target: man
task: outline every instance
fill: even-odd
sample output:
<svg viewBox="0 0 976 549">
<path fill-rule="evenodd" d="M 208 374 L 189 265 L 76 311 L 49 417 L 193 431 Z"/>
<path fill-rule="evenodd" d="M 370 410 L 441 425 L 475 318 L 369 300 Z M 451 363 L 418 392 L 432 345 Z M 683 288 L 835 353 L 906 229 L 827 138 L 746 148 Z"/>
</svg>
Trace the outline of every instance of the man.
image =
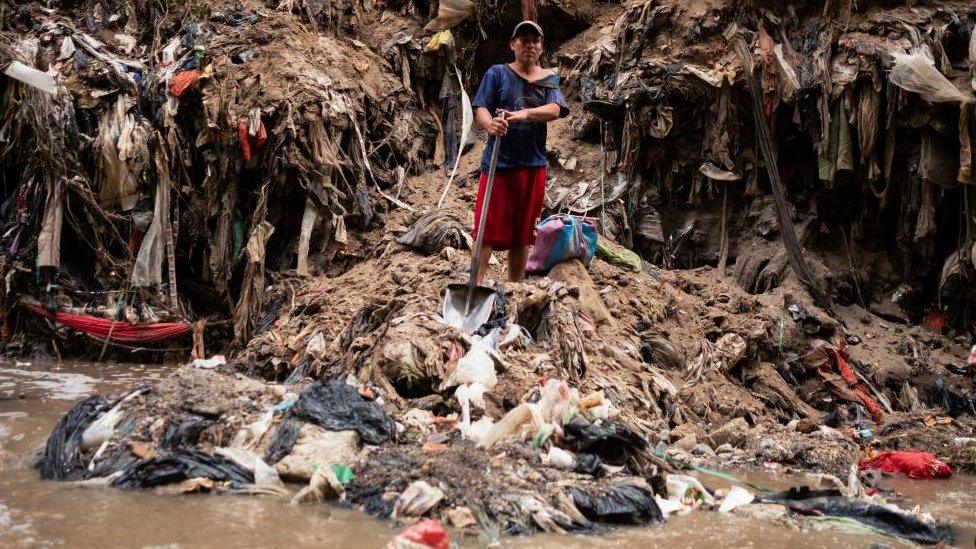
<svg viewBox="0 0 976 549">
<path fill-rule="evenodd" d="M 481 175 L 475 211 L 475 232 L 479 224 L 494 140 L 501 139 L 493 189 L 489 205 L 477 279 L 477 284 L 482 284 L 490 256 L 494 250 L 508 251 L 508 278 L 515 283 L 523 279 L 530 246 L 535 243 L 535 228 L 543 208 L 547 168 L 546 145 L 546 124 L 569 114 L 569 110 L 559 89 L 559 77 L 550 70 L 541 68 L 538 61 L 543 50 L 543 31 L 534 21 L 523 21 L 516 26 L 510 39 L 510 47 L 515 56 L 515 62 L 491 66 L 484 76 L 473 103 L 476 121 L 489 135 L 481 165 Z"/>
</svg>

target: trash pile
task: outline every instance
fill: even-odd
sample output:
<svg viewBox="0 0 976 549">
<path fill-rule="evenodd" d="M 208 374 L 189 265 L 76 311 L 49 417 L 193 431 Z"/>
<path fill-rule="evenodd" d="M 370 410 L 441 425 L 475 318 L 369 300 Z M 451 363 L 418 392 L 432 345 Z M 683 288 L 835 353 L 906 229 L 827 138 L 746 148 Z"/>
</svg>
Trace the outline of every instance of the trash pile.
<svg viewBox="0 0 976 549">
<path fill-rule="evenodd" d="M 805 522 L 859 529 L 923 544 L 952 543 L 952 530 L 929 517 L 903 509 L 884 487 L 883 477 L 857 474 L 857 467 L 930 479 L 952 474 L 948 466 L 925 452 L 885 452 L 852 467 L 846 484 L 832 475 L 807 475 L 808 484 L 781 493 L 738 479 L 733 475 L 693 464 L 687 473 L 677 470 L 682 464 L 657 450 L 622 421 L 618 410 L 600 393 L 582 396 L 565 381 L 550 379 L 493 425 L 486 415 L 472 424 L 458 412 L 443 413 L 450 403 L 429 398 L 412 400 L 417 405 L 402 413 L 375 385 L 354 380 L 307 380 L 292 386 L 262 382 L 240 375 L 227 366 L 202 360 L 185 366 L 163 381 L 116 397 L 94 396 L 81 401 L 59 421 L 48 440 L 39 464 L 42 478 L 123 489 L 155 489 L 159 494 L 217 493 L 279 498 L 295 506 L 334 502 L 354 505 L 371 514 L 409 525 L 429 516 L 464 534 L 526 534 L 534 532 L 597 532 L 614 525 L 654 525 L 673 515 L 705 510 L 768 519 L 787 525 Z M 714 488 L 714 482 L 732 482 L 732 488 Z M 455 391 L 464 408 L 462 390 Z"/>
<path fill-rule="evenodd" d="M 971 278 L 976 274 L 976 184 L 972 171 L 972 3 L 916 2 L 909 5 L 818 6 L 789 3 L 743 7 L 733 1 L 686 6 L 682 2 L 633 0 L 585 32 L 573 48 L 555 57 L 584 106 L 571 125 L 574 137 L 601 149 L 605 177 L 580 182 L 580 186 L 600 190 L 613 199 L 604 213 L 604 230 L 651 262 L 668 267 L 718 266 L 747 291 L 759 294 L 795 278 L 824 306 L 859 304 L 895 321 L 921 323 L 962 334 L 976 332 Z M 560 176 L 580 180 L 582 155 L 563 154 Z M 600 207 L 586 195 L 563 206 Z M 769 154 L 783 158 L 777 169 Z"/>
<path fill-rule="evenodd" d="M 470 534 L 593 531 L 615 524 L 655 524 L 695 509 L 864 528 L 925 544 L 951 541 L 949 532 L 930 518 L 902 510 L 884 488 L 883 473 L 933 478 L 976 469 L 976 371 L 967 338 L 970 226 L 969 187 L 960 162 L 948 180 L 939 166 L 968 139 L 968 92 L 951 93 L 918 56 L 932 55 L 942 73 L 958 77 L 971 27 L 955 5 L 852 9 L 846 20 L 796 5 L 747 12 L 722 2 L 687 8 L 676 1 L 607 4 L 585 30 L 550 53 L 583 109 L 553 126 L 549 214 L 565 215 L 588 237 L 582 260 L 539 256 L 538 272 L 522 283 L 495 283 L 485 321 L 474 330 L 459 329 L 444 309 L 446 286 L 466 279 L 477 155 L 463 110 L 479 25 L 499 29 L 517 6 L 492 19 L 471 2 L 442 2 L 434 14 L 415 4 L 205 3 L 206 17 L 187 6 L 159 21 L 150 47 L 136 21 L 145 4 L 110 14 L 103 3 L 15 10 L 4 25 L 25 30 L 3 43 L 9 92 L 3 95 L 14 138 L 2 157 L 18 182 L 10 236 L 22 252 L 7 255 L 8 307 L 17 291 L 38 297 L 22 306 L 110 339 L 145 325 L 193 334 L 195 360 L 161 383 L 124 395 L 83 400 L 55 427 L 40 463 L 43 478 L 165 491 L 263 494 L 301 504 L 339 501 L 404 524 L 431 518 Z M 819 483 L 784 493 L 739 481 L 730 470 L 815 473 Z M 44 226 L 90 245 L 34 279 L 30 256 L 50 257 Z M 217 329 L 225 316 L 233 352 L 208 359 L 200 319 Z M 731 476 L 733 489 L 714 488 L 711 479 Z M 503 280 L 503 268 L 493 261 L 487 279 Z M 24 68 L 52 67 L 49 80 Z"/>
<path fill-rule="evenodd" d="M 263 302 L 266 272 L 288 271 L 304 277 L 315 264 L 334 258 L 351 239 L 349 231 L 366 229 L 392 204 L 403 204 L 384 190 L 425 169 L 434 152 L 437 131 L 419 96 L 370 47 L 346 35 L 330 36 L 311 30 L 298 14 L 252 2 L 182 4 L 160 13 L 151 2 L 67 2 L 50 9 L 32 3 L 3 11 L 0 63 L 7 68 L 2 79 L 4 120 L 2 166 L 9 181 L 4 200 L 4 312 L 10 315 L 26 295 L 52 313 L 72 313 L 111 323 L 148 324 L 175 319 L 186 328 L 178 333 L 147 334 L 136 342 L 149 344 L 190 334 L 190 320 L 214 320 L 215 338 L 227 333 L 240 343 L 250 338 Z M 70 327 L 100 340 L 113 338 L 77 322 Z"/>
</svg>

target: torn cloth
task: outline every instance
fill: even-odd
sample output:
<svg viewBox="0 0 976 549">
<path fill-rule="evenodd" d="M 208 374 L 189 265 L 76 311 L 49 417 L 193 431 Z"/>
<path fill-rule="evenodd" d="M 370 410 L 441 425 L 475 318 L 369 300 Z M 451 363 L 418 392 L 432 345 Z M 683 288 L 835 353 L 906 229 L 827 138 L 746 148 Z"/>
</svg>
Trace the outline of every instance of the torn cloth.
<svg viewBox="0 0 976 549">
<path fill-rule="evenodd" d="M 193 70 L 182 71 L 177 73 L 171 78 L 169 92 L 175 97 L 181 97 L 185 92 L 188 89 L 200 79 L 201 71 L 197 69 L 191 69 Z"/>
<path fill-rule="evenodd" d="M 874 457 L 859 462 L 858 467 L 862 470 L 872 469 L 890 473 L 902 473 L 912 478 L 924 479 L 941 478 L 948 478 L 952 476 L 952 470 L 948 465 L 939 460 L 932 453 L 917 451 L 885 451 Z"/>
<path fill-rule="evenodd" d="M 884 414 L 880 406 L 875 399 L 871 396 L 870 389 L 865 382 L 858 378 L 848 362 L 849 358 L 849 353 L 846 347 L 835 348 L 826 346 L 822 349 L 827 355 L 828 361 L 817 370 L 823 376 L 828 373 L 825 369 L 826 364 L 833 366 L 848 385 L 853 393 L 869 412 L 876 423 L 880 424 L 884 423 Z"/>
<path fill-rule="evenodd" d="M 397 243 L 419 249 L 428 254 L 438 253 L 446 247 L 450 246 L 456 249 L 467 249 L 471 247 L 471 237 L 466 226 L 462 222 L 458 216 L 443 210 L 433 210 L 424 214 L 415 220 L 408 231 L 397 239 Z"/>
<path fill-rule="evenodd" d="M 265 126 L 263 122 L 259 122 L 256 132 L 252 136 L 249 130 L 250 123 L 246 120 L 242 120 L 238 126 L 238 134 L 241 152 L 241 157 L 245 163 L 249 162 L 257 151 L 264 143 L 267 139 L 267 134 Z"/>
<path fill-rule="evenodd" d="M 61 235 L 63 222 L 64 202 L 63 196 L 64 182 L 59 180 L 54 185 L 50 192 L 44 214 L 40 233 L 38 239 L 37 266 L 59 268 L 61 263 Z"/>
</svg>

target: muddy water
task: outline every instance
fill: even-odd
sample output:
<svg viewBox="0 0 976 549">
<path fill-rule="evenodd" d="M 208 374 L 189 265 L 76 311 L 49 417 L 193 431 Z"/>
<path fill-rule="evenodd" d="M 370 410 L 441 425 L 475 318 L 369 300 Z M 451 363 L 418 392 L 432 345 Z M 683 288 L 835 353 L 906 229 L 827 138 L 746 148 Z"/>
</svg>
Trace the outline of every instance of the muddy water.
<svg viewBox="0 0 976 549">
<path fill-rule="evenodd" d="M 0 364 L 0 546 L 197 547 L 293 547 L 315 546 L 382 547 L 398 530 L 355 511 L 324 506 L 293 507 L 277 499 L 219 496 L 163 496 L 141 492 L 125 492 L 103 488 L 82 488 L 59 483 L 41 482 L 31 463 L 56 421 L 76 400 L 96 392 L 116 393 L 165 375 L 171 367 L 128 365 L 65 364 L 58 369 L 50 365 L 4 362 Z M 541 536 L 505 540 L 502 545 L 561 548 L 572 547 L 662 546 L 703 547 L 867 547 L 877 540 L 898 547 L 892 540 L 836 529 L 791 530 L 769 521 L 701 512 L 670 519 L 665 525 L 645 528 L 623 528 L 602 536 Z M 960 547 L 971 547 L 976 533 L 976 479 L 960 476 L 952 480 L 922 483 L 897 478 L 891 484 L 925 511 L 954 524 Z M 801 477 L 753 473 L 750 479 L 776 489 L 804 482 Z M 469 538 L 462 544 L 473 546 L 484 545 L 484 540 Z M 722 483 L 703 478 L 713 487 L 722 487 Z"/>
</svg>

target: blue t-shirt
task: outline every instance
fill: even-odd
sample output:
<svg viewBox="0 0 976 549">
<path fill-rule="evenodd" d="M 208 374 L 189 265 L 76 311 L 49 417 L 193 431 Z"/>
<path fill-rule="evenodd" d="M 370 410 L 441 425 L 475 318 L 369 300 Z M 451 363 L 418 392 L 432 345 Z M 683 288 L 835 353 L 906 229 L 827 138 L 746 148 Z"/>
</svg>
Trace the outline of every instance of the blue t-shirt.
<svg viewBox="0 0 976 549">
<path fill-rule="evenodd" d="M 472 105 L 476 109 L 484 106 L 494 117 L 497 109 L 513 111 L 555 103 L 560 107 L 560 118 L 567 116 L 569 111 L 564 98 L 559 89 L 559 75 L 552 75 L 535 82 L 530 82 L 521 77 L 508 64 L 498 64 L 490 67 L 484 76 Z M 547 129 L 545 123 L 526 121 L 511 123 L 500 144 L 497 170 L 527 167 L 543 167 L 547 165 L 546 148 Z M 485 172 L 489 170 L 491 153 L 495 137 L 489 136 L 482 160 L 481 170 Z"/>
</svg>

